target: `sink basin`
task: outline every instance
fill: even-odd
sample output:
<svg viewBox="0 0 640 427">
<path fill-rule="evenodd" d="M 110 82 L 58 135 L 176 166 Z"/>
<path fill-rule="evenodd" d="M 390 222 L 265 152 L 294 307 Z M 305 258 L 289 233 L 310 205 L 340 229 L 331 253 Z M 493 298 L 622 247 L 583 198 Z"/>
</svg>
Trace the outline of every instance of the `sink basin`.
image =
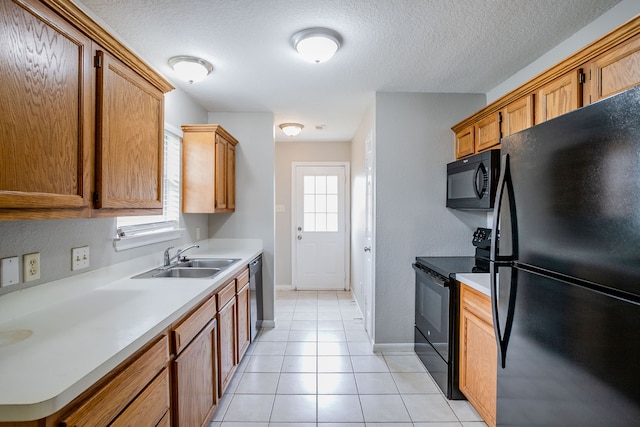
<svg viewBox="0 0 640 427">
<path fill-rule="evenodd" d="M 152 275 L 152 277 L 164 277 L 187 278 L 207 278 L 212 277 L 223 271 L 219 268 L 189 268 L 175 267 L 165 270 L 163 270 L 157 273 Z"/>
<path fill-rule="evenodd" d="M 221 258 L 195 258 L 193 259 L 188 259 L 170 267 L 159 267 L 137 275 L 132 277 L 133 279 L 152 278 L 211 278 L 241 259 Z"/>
<path fill-rule="evenodd" d="M 189 259 L 177 265 L 182 268 L 218 268 L 222 269 L 227 267 L 240 260 L 238 259 L 210 258 L 197 258 L 195 259 Z"/>
</svg>

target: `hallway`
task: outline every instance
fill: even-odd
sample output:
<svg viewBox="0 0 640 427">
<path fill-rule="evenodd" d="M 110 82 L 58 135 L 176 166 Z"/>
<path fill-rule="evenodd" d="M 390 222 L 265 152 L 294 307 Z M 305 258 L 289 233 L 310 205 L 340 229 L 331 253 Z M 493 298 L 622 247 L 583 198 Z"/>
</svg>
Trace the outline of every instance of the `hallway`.
<svg viewBox="0 0 640 427">
<path fill-rule="evenodd" d="M 251 346 L 228 388 L 215 413 L 210 427 L 463 427 L 482 427 L 486 425 L 467 401 L 447 401 L 413 352 L 372 354 L 359 312 L 349 292 L 333 291 L 279 291 L 276 298 L 277 328 L 263 331 Z"/>
</svg>

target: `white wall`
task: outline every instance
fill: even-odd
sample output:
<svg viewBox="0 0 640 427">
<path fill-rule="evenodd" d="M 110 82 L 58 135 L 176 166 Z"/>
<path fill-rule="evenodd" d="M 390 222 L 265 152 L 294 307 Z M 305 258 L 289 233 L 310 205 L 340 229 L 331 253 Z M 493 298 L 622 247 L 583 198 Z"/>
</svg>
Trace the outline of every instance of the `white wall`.
<svg viewBox="0 0 640 427">
<path fill-rule="evenodd" d="M 491 103 L 499 98 L 530 80 L 596 40 L 640 14 L 640 0 L 623 0 L 617 5 L 596 19 L 567 39 L 497 86 L 487 93 L 487 102 Z"/>
<path fill-rule="evenodd" d="M 275 157 L 273 118 L 273 113 L 208 113 L 208 123 L 219 124 L 239 141 L 236 147 L 236 212 L 209 215 L 209 237 L 222 238 L 258 238 L 263 240 L 263 253 L 264 321 L 274 321 L 275 275 L 275 244 L 274 240 L 275 226 L 275 183 L 275 175 L 274 171 Z"/>
<path fill-rule="evenodd" d="M 202 214 L 188 214 L 181 217 L 181 227 L 186 228 L 181 239 L 156 244 L 120 252 L 116 252 L 113 247 L 116 225 L 116 218 L 73 219 L 18 221 L 0 221 L 0 258 L 16 256 L 34 252 L 40 252 L 41 262 L 41 280 L 24 283 L 7 288 L 0 288 L 0 295 L 43 283 L 78 274 L 134 258 L 158 252 L 169 246 L 181 246 L 195 241 L 195 227 L 201 228 L 202 237 L 208 234 L 207 216 Z M 207 113 L 177 88 L 165 96 L 165 118 L 170 125 L 176 127 L 183 123 L 201 122 L 206 123 Z M 71 272 L 71 248 L 89 244 L 91 260 L 89 269 L 76 272 Z"/>
<path fill-rule="evenodd" d="M 292 261 L 291 250 L 292 240 L 291 209 L 292 182 L 291 178 L 292 174 L 291 166 L 292 162 L 305 162 L 309 161 L 326 162 L 350 162 L 351 153 L 350 142 L 343 142 L 331 141 L 329 142 L 279 142 L 275 144 L 275 204 L 285 206 L 285 212 L 276 212 L 276 222 L 275 229 L 276 233 L 275 250 L 277 254 L 275 282 L 278 286 L 292 286 Z"/>
<path fill-rule="evenodd" d="M 411 265 L 416 256 L 457 255 L 472 255 L 471 235 L 474 229 L 486 223 L 486 214 L 451 210 L 445 208 L 446 164 L 454 160 L 453 134 L 450 127 L 484 106 L 486 101 L 484 94 L 428 94 L 406 93 L 376 93 L 375 127 L 376 141 L 375 163 L 376 185 L 375 234 L 375 345 L 412 345 L 413 339 L 415 278 Z"/>
</svg>

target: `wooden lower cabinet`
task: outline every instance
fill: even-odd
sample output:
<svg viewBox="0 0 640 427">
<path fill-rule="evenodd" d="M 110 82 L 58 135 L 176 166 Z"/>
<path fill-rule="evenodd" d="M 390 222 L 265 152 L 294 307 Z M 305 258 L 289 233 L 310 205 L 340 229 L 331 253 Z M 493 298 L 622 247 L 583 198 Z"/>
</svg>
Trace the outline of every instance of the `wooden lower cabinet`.
<svg viewBox="0 0 640 427">
<path fill-rule="evenodd" d="M 104 385 L 95 390 L 89 390 L 88 397 L 77 404 L 73 404 L 71 412 L 64 416 L 58 424 L 62 427 L 105 426 L 113 423 L 120 425 L 155 426 L 161 419 L 169 408 L 169 392 L 166 367 L 169 359 L 168 337 L 164 334 L 157 342 L 138 356 Z M 136 423 L 130 423 L 126 420 L 136 420 Z"/>
<path fill-rule="evenodd" d="M 234 290 L 233 298 L 229 299 L 223 307 L 217 312 L 217 318 L 219 326 L 218 341 L 219 357 L 218 361 L 219 371 L 218 370 L 219 378 L 219 398 L 223 394 L 235 371 L 237 364 L 237 345 L 236 310 L 235 285 L 233 282 Z"/>
<path fill-rule="evenodd" d="M 187 427 L 208 426 L 212 415 L 217 403 L 217 370 L 216 361 L 217 321 L 213 318 L 193 341 L 176 358 L 173 364 L 175 395 L 173 413 L 175 426 Z"/>
<path fill-rule="evenodd" d="M 459 388 L 489 426 L 496 426 L 497 363 L 497 347 L 493 328 L 490 298 L 464 284 L 461 284 L 460 293 L 460 355 Z"/>
<path fill-rule="evenodd" d="M 242 288 L 238 290 L 236 297 L 237 307 L 237 344 L 238 348 L 237 350 L 238 364 L 246 352 L 246 351 L 250 343 L 250 312 L 249 283 L 247 282 Z"/>
</svg>

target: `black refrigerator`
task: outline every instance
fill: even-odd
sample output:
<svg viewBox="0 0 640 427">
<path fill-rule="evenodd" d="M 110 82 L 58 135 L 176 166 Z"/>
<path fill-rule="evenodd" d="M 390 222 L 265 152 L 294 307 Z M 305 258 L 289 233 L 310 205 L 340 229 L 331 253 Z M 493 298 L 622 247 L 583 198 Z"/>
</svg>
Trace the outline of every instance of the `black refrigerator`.
<svg viewBox="0 0 640 427">
<path fill-rule="evenodd" d="M 640 86 L 502 139 L 501 172 L 494 212 L 494 230 L 499 229 L 499 239 L 493 238 L 490 263 L 492 305 L 498 353 L 497 400 L 497 425 L 504 426 L 640 426 Z"/>
</svg>

